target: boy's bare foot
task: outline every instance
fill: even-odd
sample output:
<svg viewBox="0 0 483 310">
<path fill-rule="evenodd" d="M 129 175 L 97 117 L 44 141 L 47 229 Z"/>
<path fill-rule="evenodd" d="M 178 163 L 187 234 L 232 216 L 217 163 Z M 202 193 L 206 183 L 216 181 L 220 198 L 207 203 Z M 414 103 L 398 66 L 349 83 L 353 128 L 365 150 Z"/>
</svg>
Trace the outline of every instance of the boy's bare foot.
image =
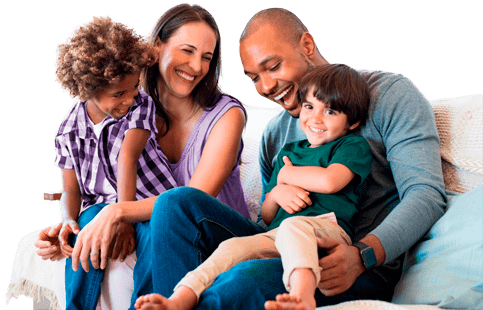
<svg viewBox="0 0 483 310">
<path fill-rule="evenodd" d="M 188 310 L 192 309 L 196 306 L 197 302 L 197 295 L 189 288 L 185 286 L 181 285 L 173 294 L 169 299 L 159 294 L 154 293 L 139 297 L 136 301 L 134 307 L 139 310 Z"/>
<path fill-rule="evenodd" d="M 301 297 L 297 296 L 290 295 L 286 293 L 277 295 L 275 301 L 267 301 L 265 304 L 265 309 L 268 310 L 315 310 L 316 306 L 315 299 L 308 301 L 304 301 Z"/>
<path fill-rule="evenodd" d="M 149 294 L 139 297 L 136 301 L 134 307 L 139 310 L 168 310 L 168 299 L 158 294 Z"/>
</svg>

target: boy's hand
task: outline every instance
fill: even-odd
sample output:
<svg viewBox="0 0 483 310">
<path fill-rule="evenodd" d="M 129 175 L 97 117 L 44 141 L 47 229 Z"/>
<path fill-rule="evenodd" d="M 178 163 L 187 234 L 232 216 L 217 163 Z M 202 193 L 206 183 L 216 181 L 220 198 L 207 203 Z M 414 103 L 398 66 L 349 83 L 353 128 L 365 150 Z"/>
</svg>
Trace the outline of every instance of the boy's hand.
<svg viewBox="0 0 483 310">
<path fill-rule="evenodd" d="M 79 234 L 80 230 L 80 229 L 76 221 L 72 220 L 67 220 L 63 222 L 62 227 L 59 234 L 60 248 L 63 255 L 68 258 L 71 257 L 73 249 L 69 244 L 69 236 L 72 234 Z"/>
<path fill-rule="evenodd" d="M 291 161 L 287 156 L 284 156 L 282 159 L 284 163 L 284 165 L 280 170 L 277 176 L 277 184 L 290 184 L 289 182 L 290 176 L 289 171 L 291 167 L 295 167 L 294 166 Z"/>
<path fill-rule="evenodd" d="M 135 231 L 133 225 L 130 223 L 120 222 L 117 227 L 114 237 L 111 243 L 111 248 L 109 257 L 113 260 L 119 259 L 120 261 L 124 261 L 125 258 L 135 250 Z"/>
<path fill-rule="evenodd" d="M 62 222 L 54 226 L 50 227 L 43 230 L 39 233 L 38 238 L 34 245 L 38 249 L 36 253 L 44 260 L 50 259 L 52 261 L 59 260 L 64 257 L 60 249 L 58 236 L 60 231 L 62 227 Z"/>
<path fill-rule="evenodd" d="M 272 189 L 274 199 L 277 204 L 283 209 L 290 214 L 294 214 L 301 211 L 303 209 L 312 204 L 312 202 L 309 196 L 309 192 L 299 187 L 291 185 L 285 184 L 279 184 Z"/>
</svg>

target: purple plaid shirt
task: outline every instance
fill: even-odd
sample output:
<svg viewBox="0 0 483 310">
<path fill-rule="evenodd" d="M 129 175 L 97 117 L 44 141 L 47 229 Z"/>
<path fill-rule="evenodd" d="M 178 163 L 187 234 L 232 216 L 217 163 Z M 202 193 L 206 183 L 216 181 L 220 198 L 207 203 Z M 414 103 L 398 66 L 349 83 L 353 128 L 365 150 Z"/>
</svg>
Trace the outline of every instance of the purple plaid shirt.
<svg viewBox="0 0 483 310">
<path fill-rule="evenodd" d="M 98 168 L 102 168 L 110 184 L 117 190 L 117 160 L 123 139 L 127 130 L 134 128 L 150 130 L 150 136 L 138 162 L 136 199 L 140 200 L 146 198 L 158 195 L 166 190 L 177 186 L 168 164 L 162 156 L 157 144 L 156 135 L 157 131 L 155 119 L 155 109 L 153 101 L 147 94 L 140 90 L 133 105 L 125 116 L 118 120 L 108 116 L 104 119 L 99 139 L 96 138 L 92 124 L 89 120 L 86 108 L 86 102 L 80 102 L 76 104 L 66 119 L 61 125 L 55 140 L 57 149 L 56 164 L 63 169 L 75 169 L 83 201 L 81 211 L 82 212 L 90 206 L 99 203 L 114 203 L 113 199 L 100 194 L 96 189 L 95 182 Z M 95 160 L 94 152 L 98 152 L 99 161 Z"/>
</svg>

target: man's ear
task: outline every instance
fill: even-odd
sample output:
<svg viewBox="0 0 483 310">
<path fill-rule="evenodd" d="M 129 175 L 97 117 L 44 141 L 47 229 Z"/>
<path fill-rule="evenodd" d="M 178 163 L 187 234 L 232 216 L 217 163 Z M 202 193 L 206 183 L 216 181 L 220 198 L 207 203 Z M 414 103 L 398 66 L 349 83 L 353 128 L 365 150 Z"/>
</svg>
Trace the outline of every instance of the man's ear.
<svg viewBox="0 0 483 310">
<path fill-rule="evenodd" d="M 300 40 L 300 45 L 305 56 L 311 59 L 313 58 L 316 52 L 316 47 L 315 42 L 313 38 L 308 32 L 304 32 Z"/>
<path fill-rule="evenodd" d="M 351 131 L 358 127 L 360 125 L 361 121 L 360 120 L 350 126 L 349 129 Z"/>
</svg>

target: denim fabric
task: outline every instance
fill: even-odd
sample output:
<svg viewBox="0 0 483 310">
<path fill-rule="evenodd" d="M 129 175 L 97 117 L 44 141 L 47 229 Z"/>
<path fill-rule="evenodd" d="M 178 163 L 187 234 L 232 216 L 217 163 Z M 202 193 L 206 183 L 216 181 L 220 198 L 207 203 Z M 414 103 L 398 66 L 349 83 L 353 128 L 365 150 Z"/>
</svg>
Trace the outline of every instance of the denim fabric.
<svg viewBox="0 0 483 310">
<path fill-rule="evenodd" d="M 198 305 L 197 310 L 206 309 L 214 310 L 217 309 L 264 309 L 264 303 L 268 300 L 275 300 L 276 295 L 287 292 L 282 281 L 283 270 L 282 263 L 280 258 L 256 260 L 242 262 L 235 266 L 230 270 L 218 276 L 214 283 L 202 294 Z M 344 293 L 331 297 L 326 297 L 318 289 L 315 294 L 317 307 L 336 304 L 346 301 L 362 299 L 369 299 L 390 301 L 392 296 L 393 288 L 383 284 L 379 277 L 373 273 L 367 273 L 359 276 L 352 287 Z"/>
<path fill-rule="evenodd" d="M 89 259 L 89 272 L 85 272 L 79 263 L 79 268 L 77 272 L 74 272 L 72 268 L 72 258 L 66 259 L 65 274 L 66 306 L 66 310 L 76 309 L 81 310 L 95 310 L 100 296 L 101 288 L 101 283 L 104 277 L 104 270 L 94 268 Z M 86 225 L 108 204 L 100 203 L 92 206 L 83 212 L 79 217 L 77 222 L 81 230 Z M 69 245 L 74 246 L 77 236 L 74 235 Z"/>
<path fill-rule="evenodd" d="M 153 292 L 169 297 L 177 283 L 190 271 L 194 269 L 206 259 L 218 246 L 222 241 L 235 236 L 241 237 L 264 232 L 264 228 L 245 218 L 235 211 L 210 195 L 196 189 L 187 187 L 178 187 L 161 194 L 155 202 L 150 224 L 151 236 L 150 240 L 152 248 L 152 264 L 143 259 L 146 268 L 138 266 L 141 255 L 138 256 L 137 266 L 140 272 L 144 272 L 145 276 L 137 275 L 148 282 L 152 273 L 153 290 L 138 291 L 138 296 Z M 197 309 L 262 309 L 266 300 L 274 299 L 277 294 L 286 292 L 282 281 L 283 269 L 281 259 L 264 259 L 240 263 L 228 271 L 218 276 L 212 286 L 202 294 Z M 318 306 L 356 299 L 371 299 L 390 300 L 394 288 L 381 284 L 381 280 L 374 274 L 369 273 L 359 277 L 354 285 L 346 292 L 335 297 L 327 298 L 317 291 L 316 296 Z M 149 287 L 149 283 L 138 282 L 137 286 Z M 137 297 L 133 296 L 133 304 Z M 132 304 L 130 309 L 134 309 Z"/>
<path fill-rule="evenodd" d="M 235 236 L 246 236 L 266 231 L 217 199 L 197 189 L 186 187 L 179 187 L 165 192 L 156 199 L 150 223 L 151 231 L 151 237 L 147 236 L 144 240 L 136 241 L 145 243 L 146 239 L 150 239 L 152 248 L 152 265 L 139 253 L 136 266 L 138 282 L 135 282 L 135 294 L 133 294 L 131 309 L 138 296 L 154 292 L 167 296 L 171 295 L 176 284 L 190 271 L 194 269 L 210 255 L 222 241 Z M 149 283 L 151 273 L 152 277 L 153 289 L 149 291 Z M 142 258 L 143 267 L 139 265 Z"/>
</svg>

